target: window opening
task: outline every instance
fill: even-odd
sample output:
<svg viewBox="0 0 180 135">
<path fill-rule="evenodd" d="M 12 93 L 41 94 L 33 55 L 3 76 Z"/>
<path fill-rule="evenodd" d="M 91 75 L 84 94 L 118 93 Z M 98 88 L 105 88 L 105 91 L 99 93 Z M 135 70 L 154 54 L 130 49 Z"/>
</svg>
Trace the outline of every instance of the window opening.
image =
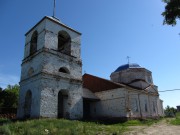
<svg viewBox="0 0 180 135">
<path fill-rule="evenodd" d="M 30 55 L 34 54 L 37 50 L 37 43 L 38 35 L 37 31 L 35 31 L 32 36 L 31 38 L 30 49 Z"/>
<path fill-rule="evenodd" d="M 70 73 L 68 69 L 62 67 L 62 68 L 59 69 L 59 72 L 65 73 L 69 74 Z"/>
<path fill-rule="evenodd" d="M 59 51 L 66 54 L 70 55 L 71 49 L 71 39 L 69 35 L 66 31 L 60 31 L 58 34 L 58 51 Z"/>
</svg>

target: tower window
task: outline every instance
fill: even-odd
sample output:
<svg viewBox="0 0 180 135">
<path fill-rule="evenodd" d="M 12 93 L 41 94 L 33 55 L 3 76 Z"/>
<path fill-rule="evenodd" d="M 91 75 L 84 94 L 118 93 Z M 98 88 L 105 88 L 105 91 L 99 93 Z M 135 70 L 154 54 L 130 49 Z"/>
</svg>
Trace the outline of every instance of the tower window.
<svg viewBox="0 0 180 135">
<path fill-rule="evenodd" d="M 38 33 L 36 30 L 32 35 L 30 45 L 30 55 L 34 54 L 37 50 L 37 45 Z"/>
<path fill-rule="evenodd" d="M 59 69 L 59 72 L 70 74 L 69 70 L 67 68 L 63 67 Z"/>
<path fill-rule="evenodd" d="M 58 51 L 63 53 L 66 54 L 70 55 L 71 51 L 71 39 L 69 35 L 66 31 L 60 31 L 58 34 Z"/>
</svg>

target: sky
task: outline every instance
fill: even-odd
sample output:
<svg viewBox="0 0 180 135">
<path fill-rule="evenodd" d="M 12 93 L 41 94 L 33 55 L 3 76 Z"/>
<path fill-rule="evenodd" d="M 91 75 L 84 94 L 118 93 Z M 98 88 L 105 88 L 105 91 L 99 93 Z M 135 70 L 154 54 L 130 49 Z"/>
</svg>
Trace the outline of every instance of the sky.
<svg viewBox="0 0 180 135">
<path fill-rule="evenodd" d="M 87 73 L 107 79 L 110 79 L 109 75 L 120 66 L 127 63 L 127 56 L 130 56 L 130 63 L 137 63 L 148 70 L 152 71 L 152 73 L 154 84 L 158 86 L 159 91 L 176 89 L 180 89 L 180 39 L 180 21 L 175 27 L 163 25 L 163 18 L 161 14 L 164 10 L 165 4 L 160 0 L 124 0 L 56 0 L 56 12 L 55 16 L 60 19 L 61 22 L 82 33 L 81 42 L 81 55 L 83 63 L 83 73 Z M 25 41 L 25 37 L 24 34 L 45 16 L 52 16 L 53 12 L 53 0 L 0 0 L 0 87 L 4 88 L 9 84 L 13 85 L 19 83 L 21 71 L 21 64 L 23 57 Z M 160 97 L 164 102 L 164 108 L 168 105 L 175 107 L 180 104 L 180 91 L 172 91 L 170 92 L 160 92 Z"/>
</svg>

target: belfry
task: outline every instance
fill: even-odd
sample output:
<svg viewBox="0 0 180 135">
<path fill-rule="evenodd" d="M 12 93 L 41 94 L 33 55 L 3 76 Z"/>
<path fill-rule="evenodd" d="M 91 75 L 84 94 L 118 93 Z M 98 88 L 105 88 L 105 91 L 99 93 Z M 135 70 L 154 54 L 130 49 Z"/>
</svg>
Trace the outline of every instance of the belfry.
<svg viewBox="0 0 180 135">
<path fill-rule="evenodd" d="M 30 118 L 49 117 L 58 118 L 81 119 L 83 114 L 82 92 L 82 62 L 80 54 L 81 44 L 80 37 L 81 39 L 81 33 L 61 23 L 58 19 L 53 17 L 46 16 L 41 20 L 32 28 L 24 35 L 26 36 L 24 58 L 22 62 L 21 74 L 20 87 L 20 95 L 18 111 L 18 118 Z"/>
</svg>

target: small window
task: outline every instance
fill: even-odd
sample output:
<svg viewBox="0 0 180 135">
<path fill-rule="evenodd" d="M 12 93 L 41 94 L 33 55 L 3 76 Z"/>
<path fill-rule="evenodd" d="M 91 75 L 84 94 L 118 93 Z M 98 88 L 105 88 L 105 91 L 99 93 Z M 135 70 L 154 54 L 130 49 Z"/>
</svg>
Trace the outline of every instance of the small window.
<svg viewBox="0 0 180 135">
<path fill-rule="evenodd" d="M 60 31 L 58 34 L 58 51 L 66 54 L 70 55 L 71 51 L 71 39 L 69 34 L 65 31 Z"/>
<path fill-rule="evenodd" d="M 30 55 L 34 54 L 37 50 L 37 45 L 38 33 L 36 30 L 32 35 L 30 45 Z"/>
<path fill-rule="evenodd" d="M 148 112 L 147 105 L 147 100 L 145 100 L 145 112 Z"/>
<path fill-rule="evenodd" d="M 135 105 L 136 103 L 135 110 L 137 113 L 138 111 L 138 103 L 136 98 L 135 100 Z"/>
<path fill-rule="evenodd" d="M 155 108 L 155 104 L 153 100 L 153 111 L 156 112 Z"/>
<path fill-rule="evenodd" d="M 59 72 L 65 73 L 69 74 L 70 73 L 68 69 L 64 67 L 63 67 L 59 69 Z"/>
</svg>

